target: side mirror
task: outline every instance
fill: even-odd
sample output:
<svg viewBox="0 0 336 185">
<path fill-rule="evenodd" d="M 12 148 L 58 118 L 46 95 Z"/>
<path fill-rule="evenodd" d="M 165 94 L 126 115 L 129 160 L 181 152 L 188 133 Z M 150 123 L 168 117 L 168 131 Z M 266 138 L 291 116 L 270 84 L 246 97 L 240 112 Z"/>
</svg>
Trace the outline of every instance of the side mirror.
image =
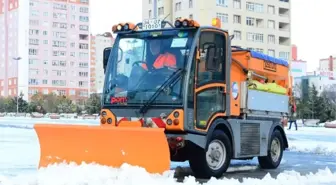
<svg viewBox="0 0 336 185">
<path fill-rule="evenodd" d="M 210 46 L 207 48 L 206 55 L 206 66 L 207 70 L 217 70 L 217 62 L 216 51 L 216 47 L 214 46 Z"/>
<path fill-rule="evenodd" d="M 107 47 L 109 48 L 105 48 L 103 52 L 103 65 L 104 73 L 105 73 L 108 62 L 109 57 L 112 49 L 112 47 Z"/>
<path fill-rule="evenodd" d="M 230 40 L 233 40 L 234 39 L 234 35 L 230 35 L 232 36 L 229 36 Z"/>
</svg>

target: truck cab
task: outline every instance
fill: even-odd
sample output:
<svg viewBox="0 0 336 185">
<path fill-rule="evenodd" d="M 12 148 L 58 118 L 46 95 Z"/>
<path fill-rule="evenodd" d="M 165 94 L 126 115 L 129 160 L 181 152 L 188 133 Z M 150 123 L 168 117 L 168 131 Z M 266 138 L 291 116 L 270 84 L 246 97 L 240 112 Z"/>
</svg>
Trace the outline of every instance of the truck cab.
<svg viewBox="0 0 336 185">
<path fill-rule="evenodd" d="M 257 57 L 253 52 L 240 48 L 233 49 L 231 45 L 231 38 L 226 30 L 216 27 L 218 19 L 214 20 L 213 26 L 200 26 L 196 21 L 187 19 L 179 19 L 173 24 L 160 20 L 153 20 L 139 24 L 125 23 L 113 26 L 113 30 L 117 35 L 113 48 L 105 48 L 104 57 L 105 83 L 102 97 L 101 125 L 121 127 L 134 127 L 163 128 L 169 145 L 172 161 L 184 161 L 189 160 L 190 165 L 196 176 L 201 177 L 219 177 L 227 170 L 231 159 L 249 159 L 257 156 L 263 168 L 275 168 L 280 164 L 283 150 L 289 146 L 280 121 L 288 115 L 288 94 L 282 95 L 254 90 L 249 90 L 249 81 L 258 78 L 275 81 L 285 86 L 288 82 L 285 71 L 281 77 L 279 72 L 287 70 L 285 65 L 278 63 L 267 62 L 276 67 L 276 71 L 267 70 L 261 62 L 265 60 Z M 259 99 L 262 97 L 274 100 L 274 104 L 282 104 L 265 110 L 261 107 L 268 102 L 256 102 L 253 98 Z M 248 64 L 254 57 L 259 65 Z"/>
<path fill-rule="evenodd" d="M 111 53 L 106 62 L 106 74 L 104 90 L 103 107 L 114 111 L 117 116 L 121 118 L 126 117 L 158 117 L 165 114 L 167 116 L 175 110 L 182 110 L 184 115 L 183 126 L 168 127 L 166 130 L 202 132 L 206 127 L 205 121 L 214 113 L 230 113 L 226 109 L 224 101 L 230 101 L 230 96 L 225 96 L 226 91 L 231 89 L 225 84 L 230 78 L 230 39 L 225 31 L 210 26 L 198 28 L 193 27 L 181 28 L 168 28 L 149 31 L 147 30 L 128 33 L 119 33 L 116 39 Z M 152 49 L 159 50 L 160 54 L 170 53 L 175 57 L 176 63 L 175 67 L 167 66 L 160 68 L 154 68 L 144 69 L 144 65 L 153 65 L 154 61 L 159 54 L 153 55 Z M 153 41 L 157 41 L 161 43 L 154 48 L 150 48 Z M 159 92 L 153 102 L 149 102 L 155 93 Z M 196 124 L 194 124 L 194 118 L 186 115 L 195 115 L 196 119 Z M 166 82 L 170 83 L 163 88 L 159 88 Z"/>
</svg>

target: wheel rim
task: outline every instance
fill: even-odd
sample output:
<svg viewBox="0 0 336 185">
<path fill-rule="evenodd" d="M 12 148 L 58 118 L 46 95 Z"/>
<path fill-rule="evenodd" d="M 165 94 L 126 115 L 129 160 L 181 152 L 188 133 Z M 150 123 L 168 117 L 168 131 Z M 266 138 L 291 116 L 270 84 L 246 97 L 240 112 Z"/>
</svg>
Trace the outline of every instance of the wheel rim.
<svg viewBox="0 0 336 185">
<path fill-rule="evenodd" d="M 209 167 L 213 170 L 217 170 L 221 168 L 225 162 L 226 158 L 226 149 L 224 143 L 219 140 L 213 140 L 209 145 L 208 149 L 206 153 L 206 160 Z"/>
<path fill-rule="evenodd" d="M 271 146 L 271 155 L 273 162 L 277 162 L 280 156 L 281 152 L 281 147 L 280 142 L 278 138 L 274 138 L 272 141 Z"/>
</svg>

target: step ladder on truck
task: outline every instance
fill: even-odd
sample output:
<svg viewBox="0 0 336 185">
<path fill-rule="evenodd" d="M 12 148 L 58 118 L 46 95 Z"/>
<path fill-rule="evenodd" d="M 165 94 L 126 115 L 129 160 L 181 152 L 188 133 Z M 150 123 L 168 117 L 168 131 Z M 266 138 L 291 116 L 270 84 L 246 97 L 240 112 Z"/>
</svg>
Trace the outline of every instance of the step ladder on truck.
<svg viewBox="0 0 336 185">
<path fill-rule="evenodd" d="M 261 168 L 272 169 L 279 167 L 284 150 L 289 146 L 281 121 L 287 119 L 289 112 L 289 104 L 292 91 L 288 62 L 280 59 L 242 48 L 231 46 L 232 36 L 222 29 L 218 19 L 214 19 L 211 26 L 200 26 L 195 20 L 185 19 L 178 19 L 173 24 L 167 21 L 158 19 L 150 19 L 137 24 L 121 23 L 113 26 L 112 31 L 117 35 L 113 47 L 104 49 L 104 61 L 105 83 L 102 95 L 102 109 L 100 113 L 100 124 L 95 126 L 66 124 L 60 125 L 36 124 L 34 127 L 39 139 L 41 152 L 39 167 L 44 167 L 50 164 L 68 162 L 83 163 L 96 163 L 113 167 L 119 167 L 125 163 L 145 168 L 150 173 L 161 173 L 169 169 L 171 161 L 188 161 L 195 176 L 205 178 L 222 176 L 229 166 L 231 159 L 245 160 L 257 157 Z M 149 67 L 158 58 L 152 53 L 156 49 L 164 57 L 169 55 L 175 66 L 156 68 Z M 154 46 L 150 44 L 154 41 L 161 44 Z"/>
</svg>

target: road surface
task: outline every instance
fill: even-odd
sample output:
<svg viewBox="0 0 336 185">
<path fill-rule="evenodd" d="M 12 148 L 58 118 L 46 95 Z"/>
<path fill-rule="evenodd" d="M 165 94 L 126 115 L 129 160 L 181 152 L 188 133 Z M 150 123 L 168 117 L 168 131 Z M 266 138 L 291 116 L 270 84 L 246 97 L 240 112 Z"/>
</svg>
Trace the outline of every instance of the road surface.
<svg viewBox="0 0 336 185">
<path fill-rule="evenodd" d="M 224 174 L 223 178 L 230 178 L 239 179 L 240 181 L 244 178 L 257 178 L 261 179 L 269 173 L 275 179 L 277 175 L 285 171 L 290 171 L 292 170 L 304 175 L 311 173 L 316 173 L 320 169 L 325 169 L 327 166 L 332 172 L 336 172 L 336 157 L 334 156 L 319 155 L 307 153 L 301 153 L 295 152 L 285 151 L 283 157 L 283 161 L 277 169 L 271 170 L 266 170 L 258 168 L 258 164 L 256 158 L 251 161 L 239 161 L 239 163 L 229 166 L 231 167 L 230 171 Z M 177 170 L 176 178 L 180 181 L 182 181 L 184 177 L 192 175 L 190 168 L 184 167 L 181 169 Z M 199 179 L 200 182 L 206 182 L 206 179 Z"/>
</svg>

